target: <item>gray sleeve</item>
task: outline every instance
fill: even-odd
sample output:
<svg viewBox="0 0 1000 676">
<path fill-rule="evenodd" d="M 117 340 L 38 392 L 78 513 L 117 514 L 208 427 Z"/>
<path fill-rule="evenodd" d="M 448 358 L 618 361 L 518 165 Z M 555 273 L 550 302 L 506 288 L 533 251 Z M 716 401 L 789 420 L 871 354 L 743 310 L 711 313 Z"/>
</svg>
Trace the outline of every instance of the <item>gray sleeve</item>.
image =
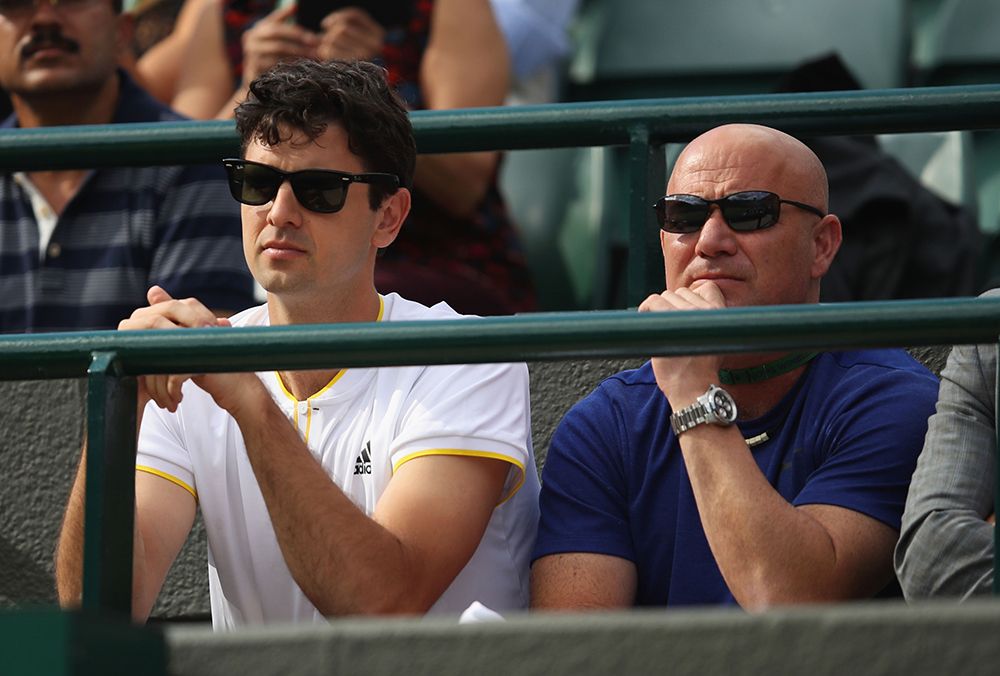
<svg viewBox="0 0 1000 676">
<path fill-rule="evenodd" d="M 993 511 L 996 442 L 994 412 L 996 357 L 997 345 L 955 346 L 942 373 L 936 412 L 930 419 L 927 436 L 913 476 L 903 516 L 900 540 L 895 550 L 895 569 L 905 596 L 909 600 L 940 596 L 965 598 L 991 593 L 993 578 L 994 527 L 985 520 Z"/>
</svg>

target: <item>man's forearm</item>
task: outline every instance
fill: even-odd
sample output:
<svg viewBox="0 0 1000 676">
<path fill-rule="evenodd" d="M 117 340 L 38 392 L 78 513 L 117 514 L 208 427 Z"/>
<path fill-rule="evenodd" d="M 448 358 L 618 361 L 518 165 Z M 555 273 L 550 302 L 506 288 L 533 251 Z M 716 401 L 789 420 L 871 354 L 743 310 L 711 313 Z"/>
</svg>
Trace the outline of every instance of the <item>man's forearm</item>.
<svg viewBox="0 0 1000 676">
<path fill-rule="evenodd" d="M 356 507 L 329 477 L 277 406 L 269 399 L 255 414 L 237 419 L 244 437 L 248 456 L 260 486 L 283 556 L 295 581 L 317 609 L 324 615 L 422 613 L 433 604 L 441 590 L 424 594 L 420 583 L 420 570 L 398 538 Z"/>
<path fill-rule="evenodd" d="M 81 604 L 82 586 L 83 533 L 85 484 L 86 448 L 84 447 L 65 510 L 56 551 L 55 562 L 56 584 L 58 601 L 63 608 L 76 608 Z"/>
<path fill-rule="evenodd" d="M 890 560 L 891 544 L 887 545 L 883 565 L 869 575 L 845 568 L 830 532 L 808 512 L 790 504 L 769 484 L 759 469 L 737 428 L 708 425 L 686 432 L 682 438 L 682 450 L 705 533 L 720 570 L 736 600 L 745 608 L 760 608 L 780 604 L 840 599 L 874 593 L 888 581 L 891 569 Z"/>
<path fill-rule="evenodd" d="M 57 598 L 63 608 L 78 608 L 82 601 L 83 558 L 86 484 L 86 444 L 84 444 L 79 465 L 69 496 L 60 532 L 55 559 Z M 132 610 L 133 618 L 138 621 L 145 621 L 153 604 L 158 588 L 150 594 L 145 588 L 145 550 L 141 532 L 138 527 L 138 514 L 135 514 L 133 528 L 133 565 Z"/>
<path fill-rule="evenodd" d="M 499 158 L 499 153 L 475 153 L 422 155 L 418 157 L 416 173 L 414 178 L 416 187 L 446 211 L 457 218 L 472 218 L 484 198 L 494 177 Z"/>
</svg>

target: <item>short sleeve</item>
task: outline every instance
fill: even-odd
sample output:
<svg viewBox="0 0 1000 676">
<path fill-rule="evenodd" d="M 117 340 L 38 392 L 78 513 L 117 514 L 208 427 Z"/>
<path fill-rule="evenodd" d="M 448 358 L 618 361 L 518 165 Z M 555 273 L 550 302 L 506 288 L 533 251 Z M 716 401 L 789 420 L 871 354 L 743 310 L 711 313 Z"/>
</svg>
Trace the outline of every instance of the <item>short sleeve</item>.
<svg viewBox="0 0 1000 676">
<path fill-rule="evenodd" d="M 527 367 L 523 364 L 482 364 L 427 367 L 407 394 L 392 444 L 390 457 L 393 471 L 403 464 L 417 458 L 430 455 L 454 455 L 498 459 L 512 464 L 501 500 L 506 500 L 517 492 L 524 480 L 526 470 L 533 461 L 530 443 L 529 397 Z"/>
<path fill-rule="evenodd" d="M 540 499 L 540 522 L 533 560 L 552 554 L 575 552 L 607 554 L 635 561 L 636 557 L 629 531 L 629 511 L 624 452 L 628 447 L 627 431 L 620 413 L 602 386 L 573 407 L 562 420 L 554 433 L 544 466 Z"/>
<path fill-rule="evenodd" d="M 166 190 L 156 218 L 156 244 L 151 264 L 148 283 L 160 285 L 176 298 L 195 297 L 210 308 L 236 312 L 254 304 L 253 283 L 243 253 L 239 205 L 229 194 L 222 168 L 209 166 L 182 167 Z"/>
<path fill-rule="evenodd" d="M 160 408 L 151 400 L 145 408 L 138 438 L 137 446 L 136 469 L 162 477 L 186 489 L 197 499 L 197 491 L 192 463 L 187 449 L 184 444 L 179 415 Z M 185 382 L 185 388 L 194 385 Z"/>
<path fill-rule="evenodd" d="M 937 395 L 937 380 L 928 372 L 872 366 L 845 378 L 838 389 L 826 395 L 824 407 L 828 409 L 819 444 L 825 456 L 792 502 L 797 506 L 807 504 L 825 504 L 843 507 L 869 516 L 898 531 L 909 484 L 924 438 Z"/>
</svg>

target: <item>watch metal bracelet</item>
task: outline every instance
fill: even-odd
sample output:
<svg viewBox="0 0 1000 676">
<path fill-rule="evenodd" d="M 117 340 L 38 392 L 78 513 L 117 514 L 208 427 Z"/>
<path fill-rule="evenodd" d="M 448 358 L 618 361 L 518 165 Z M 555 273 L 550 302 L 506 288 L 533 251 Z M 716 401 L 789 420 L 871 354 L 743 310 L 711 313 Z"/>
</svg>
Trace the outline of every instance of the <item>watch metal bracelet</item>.
<svg viewBox="0 0 1000 676">
<path fill-rule="evenodd" d="M 676 436 L 701 424 L 710 423 L 726 426 L 732 424 L 736 418 L 736 406 L 730 394 L 712 383 L 704 394 L 700 396 L 691 404 L 673 413 L 670 417 L 671 428 Z"/>
</svg>

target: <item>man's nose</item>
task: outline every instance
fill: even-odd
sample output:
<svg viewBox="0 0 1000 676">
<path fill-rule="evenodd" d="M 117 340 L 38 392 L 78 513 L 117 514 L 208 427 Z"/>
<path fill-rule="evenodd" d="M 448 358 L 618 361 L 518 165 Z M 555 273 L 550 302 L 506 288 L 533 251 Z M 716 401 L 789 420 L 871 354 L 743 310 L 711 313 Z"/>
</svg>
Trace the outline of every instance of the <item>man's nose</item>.
<svg viewBox="0 0 1000 676">
<path fill-rule="evenodd" d="M 50 23 L 59 15 L 59 0 L 34 0 L 31 9 L 32 24 L 45 24 Z"/>
<path fill-rule="evenodd" d="M 722 255 L 734 255 L 737 249 L 737 234 L 729 226 L 725 220 L 721 211 L 717 205 L 712 205 L 707 219 L 700 231 L 696 246 L 696 253 L 701 256 L 711 258 Z"/>
<path fill-rule="evenodd" d="M 268 221 L 278 227 L 299 227 L 302 223 L 302 216 L 303 208 L 295 196 L 290 183 L 286 179 L 280 185 L 268 211 Z"/>
</svg>

